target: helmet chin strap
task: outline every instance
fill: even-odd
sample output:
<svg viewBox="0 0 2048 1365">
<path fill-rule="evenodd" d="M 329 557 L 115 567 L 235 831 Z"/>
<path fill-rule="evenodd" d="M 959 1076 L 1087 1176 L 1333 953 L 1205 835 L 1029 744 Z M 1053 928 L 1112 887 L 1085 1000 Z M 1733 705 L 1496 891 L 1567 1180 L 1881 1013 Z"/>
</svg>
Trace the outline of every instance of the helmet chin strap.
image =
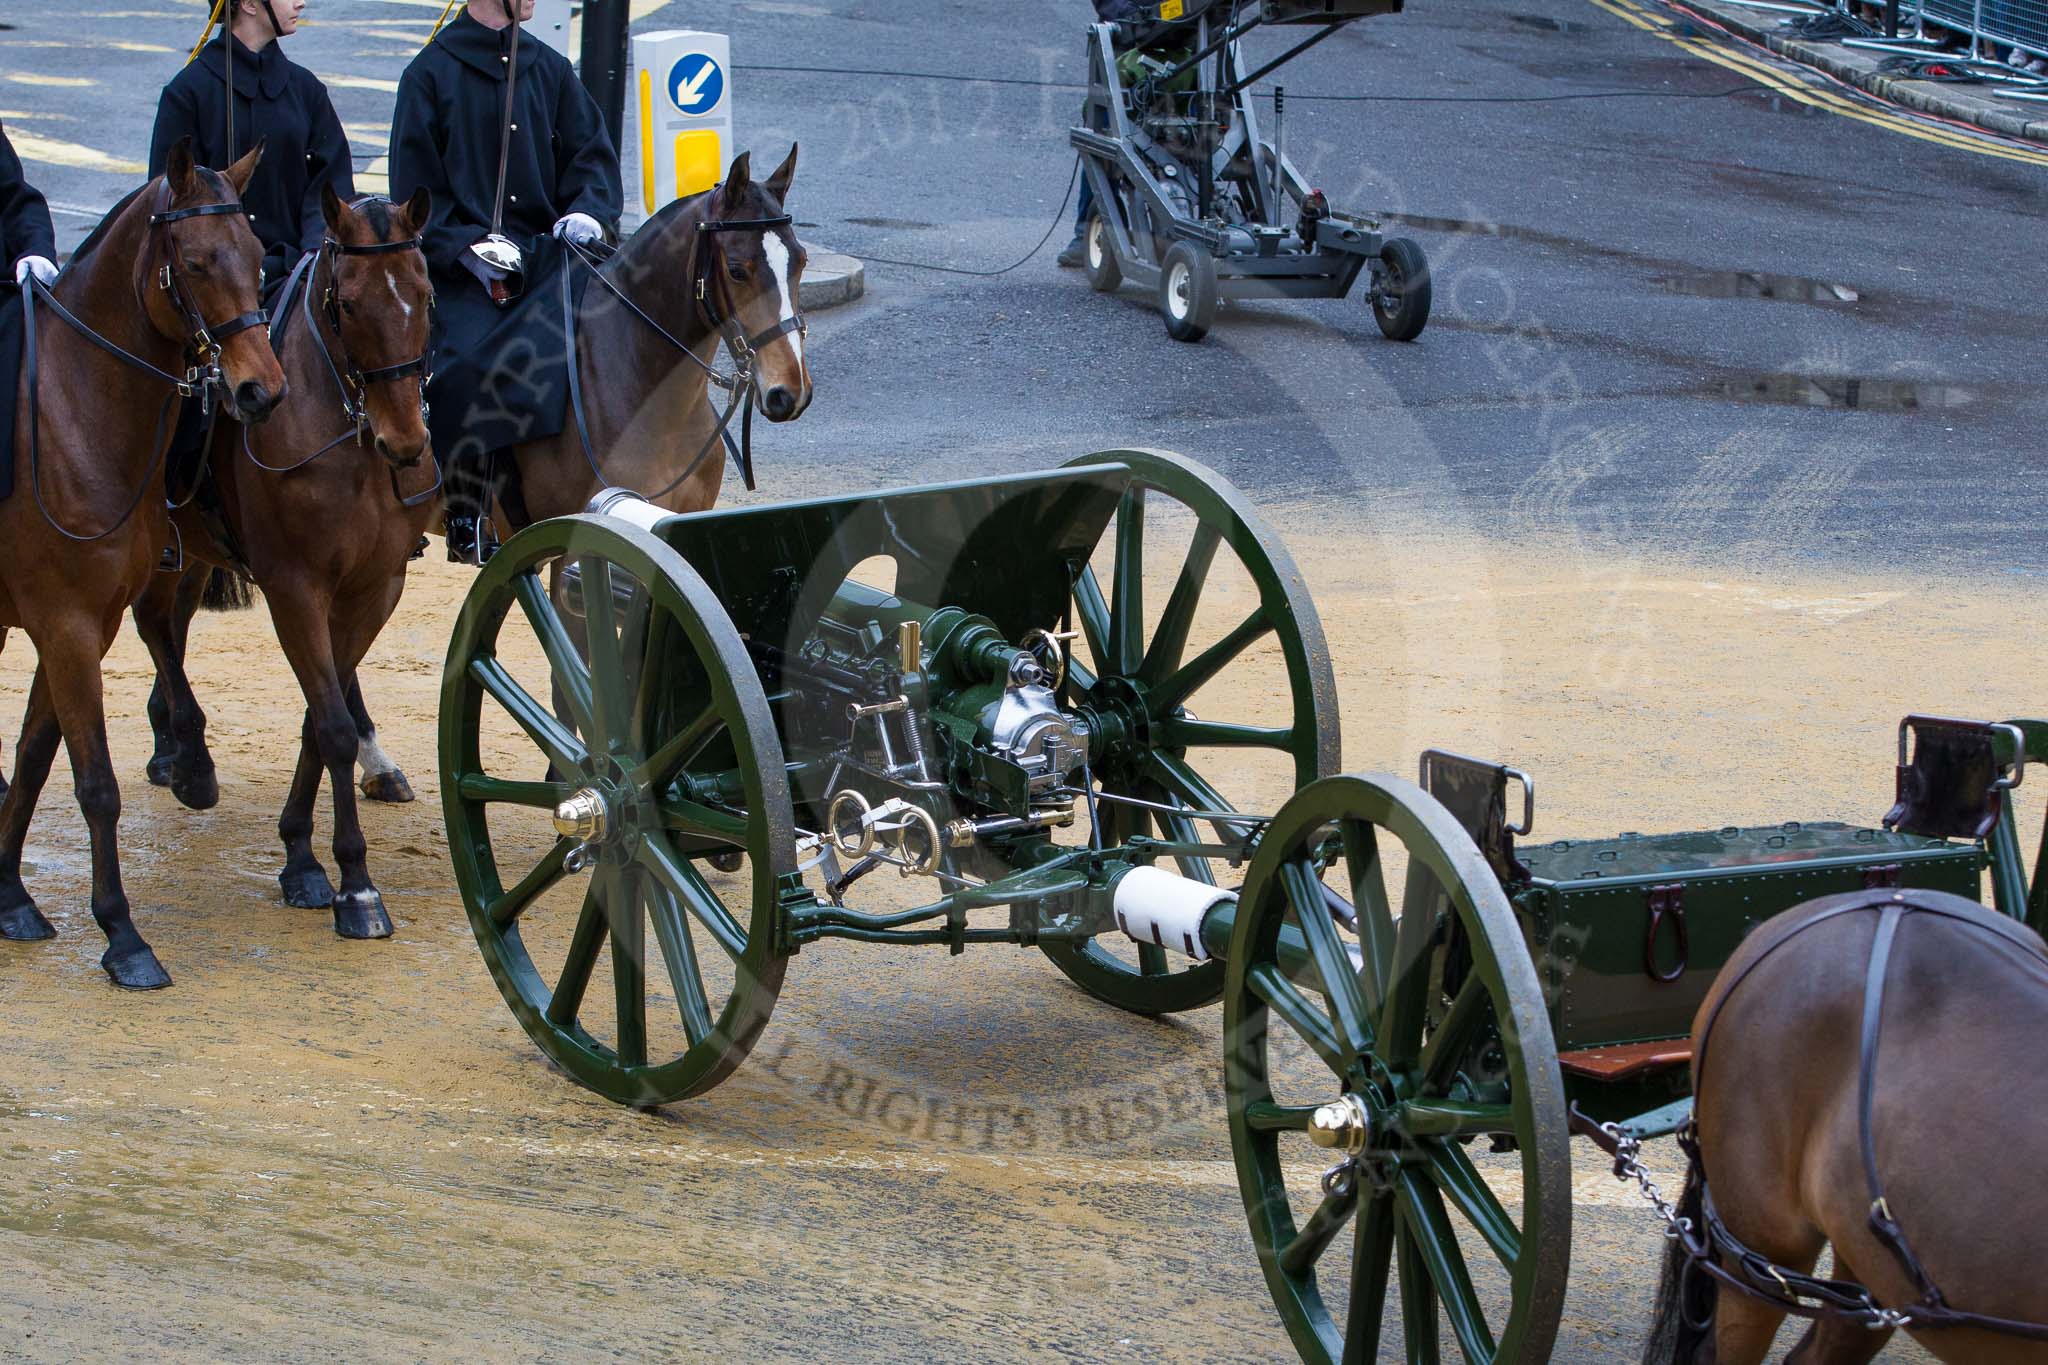
<svg viewBox="0 0 2048 1365">
<path fill-rule="evenodd" d="M 275 11 L 276 0 L 258 0 L 276 38 L 281 39 L 286 36 Z"/>
</svg>

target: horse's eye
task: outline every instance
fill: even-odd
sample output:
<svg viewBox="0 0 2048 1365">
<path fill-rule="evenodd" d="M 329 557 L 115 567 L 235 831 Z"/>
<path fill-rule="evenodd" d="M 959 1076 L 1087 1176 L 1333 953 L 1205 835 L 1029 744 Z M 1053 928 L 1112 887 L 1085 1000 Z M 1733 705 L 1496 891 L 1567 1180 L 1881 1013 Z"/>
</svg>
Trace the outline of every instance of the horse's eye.
<svg viewBox="0 0 2048 1365">
<path fill-rule="evenodd" d="M 345 299 L 341 301 L 340 307 L 343 313 L 352 317 L 355 313 L 355 309 L 352 301 Z"/>
<path fill-rule="evenodd" d="M 187 255 L 184 259 L 184 267 L 189 274 L 202 275 L 206 273 L 206 266 L 204 261 Z"/>
<path fill-rule="evenodd" d="M 733 264 L 727 266 L 727 272 L 730 279 L 738 283 L 745 283 L 749 276 L 748 266 Z"/>
</svg>

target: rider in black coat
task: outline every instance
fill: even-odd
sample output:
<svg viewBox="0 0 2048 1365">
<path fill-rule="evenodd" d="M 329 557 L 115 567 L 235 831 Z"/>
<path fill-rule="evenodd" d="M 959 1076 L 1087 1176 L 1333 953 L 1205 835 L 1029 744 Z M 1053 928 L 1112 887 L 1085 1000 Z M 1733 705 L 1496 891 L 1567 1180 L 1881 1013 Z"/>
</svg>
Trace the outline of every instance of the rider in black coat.
<svg viewBox="0 0 2048 1365">
<path fill-rule="evenodd" d="M 56 278 L 54 229 L 45 197 L 25 180 L 20 159 L 0 127 L 0 263 L 6 278 L 23 287 L 31 273 L 47 284 Z M 11 493 L 14 467 L 13 446 L 19 391 L 20 352 L 22 336 L 21 309 L 15 295 L 0 288 L 0 498 Z"/>
<path fill-rule="evenodd" d="M 436 293 L 432 401 L 432 444 L 444 471 L 445 524 L 451 560 L 480 563 L 492 547 L 477 521 L 490 500 L 496 454 L 524 441 L 559 433 L 566 419 L 566 353 L 561 324 L 559 272 L 568 266 L 561 238 L 581 244 L 615 232 L 624 200 L 617 152 L 598 108 L 565 58 L 524 30 L 519 34 L 513 109 L 506 134 L 505 81 L 512 48 L 508 8 L 517 3 L 522 21 L 531 16 L 532 0 L 470 0 L 465 10 L 442 28 L 401 77 L 392 130 L 391 185 L 400 200 L 424 185 L 434 200 L 425 248 Z M 524 255 L 523 293 L 494 302 L 488 278 L 469 249 L 491 231 L 502 136 L 510 136 L 501 231 Z"/>
<path fill-rule="evenodd" d="M 163 89 L 152 140 L 148 174 L 162 175 L 171 148 L 183 137 L 191 136 L 199 163 L 218 169 L 235 163 L 261 139 L 265 144 L 263 159 L 243 198 L 254 231 L 265 250 L 263 274 L 266 291 L 280 285 L 303 253 L 317 247 L 325 234 L 321 190 L 329 184 L 345 202 L 355 195 L 350 147 L 325 87 L 317 76 L 287 59 L 277 40 L 295 31 L 306 0 L 236 0 L 234 26 L 206 47 Z M 223 83 L 229 43 L 233 43 L 233 146 L 228 145 Z"/>
</svg>

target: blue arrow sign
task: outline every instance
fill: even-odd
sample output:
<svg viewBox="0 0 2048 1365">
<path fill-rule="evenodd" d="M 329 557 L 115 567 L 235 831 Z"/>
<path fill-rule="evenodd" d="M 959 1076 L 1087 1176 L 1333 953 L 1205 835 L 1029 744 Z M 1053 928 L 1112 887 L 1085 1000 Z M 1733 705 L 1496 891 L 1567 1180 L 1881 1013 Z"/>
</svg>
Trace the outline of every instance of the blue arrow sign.
<svg viewBox="0 0 2048 1365">
<path fill-rule="evenodd" d="M 723 98 L 725 83 L 724 73 L 715 59 L 705 53 L 689 53 L 674 62 L 668 75 L 667 86 L 668 95 L 677 109 L 685 115 L 698 116 L 712 112 Z"/>
</svg>

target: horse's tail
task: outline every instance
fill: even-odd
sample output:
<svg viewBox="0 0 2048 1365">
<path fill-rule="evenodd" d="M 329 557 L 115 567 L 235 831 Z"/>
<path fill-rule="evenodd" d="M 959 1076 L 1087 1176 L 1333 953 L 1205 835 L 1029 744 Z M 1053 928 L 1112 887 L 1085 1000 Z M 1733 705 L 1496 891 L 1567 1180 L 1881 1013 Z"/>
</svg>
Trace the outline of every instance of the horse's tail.
<svg viewBox="0 0 2048 1365">
<path fill-rule="evenodd" d="M 249 581 L 231 570 L 217 567 L 211 570 L 204 588 L 201 603 L 202 609 L 219 612 L 245 610 L 253 606 L 254 600 L 252 587 Z"/>
<path fill-rule="evenodd" d="M 1674 1237 L 1668 1240 L 1649 1333 L 1643 1356 L 1643 1365 L 1692 1365 L 1711 1334 L 1719 1287 L 1715 1280 L 1692 1265 L 1682 1241 Z M 1691 1165 L 1677 1208 L 1678 1215 L 1696 1229 L 1702 1227 L 1703 1177 L 1697 1163 Z"/>
</svg>

